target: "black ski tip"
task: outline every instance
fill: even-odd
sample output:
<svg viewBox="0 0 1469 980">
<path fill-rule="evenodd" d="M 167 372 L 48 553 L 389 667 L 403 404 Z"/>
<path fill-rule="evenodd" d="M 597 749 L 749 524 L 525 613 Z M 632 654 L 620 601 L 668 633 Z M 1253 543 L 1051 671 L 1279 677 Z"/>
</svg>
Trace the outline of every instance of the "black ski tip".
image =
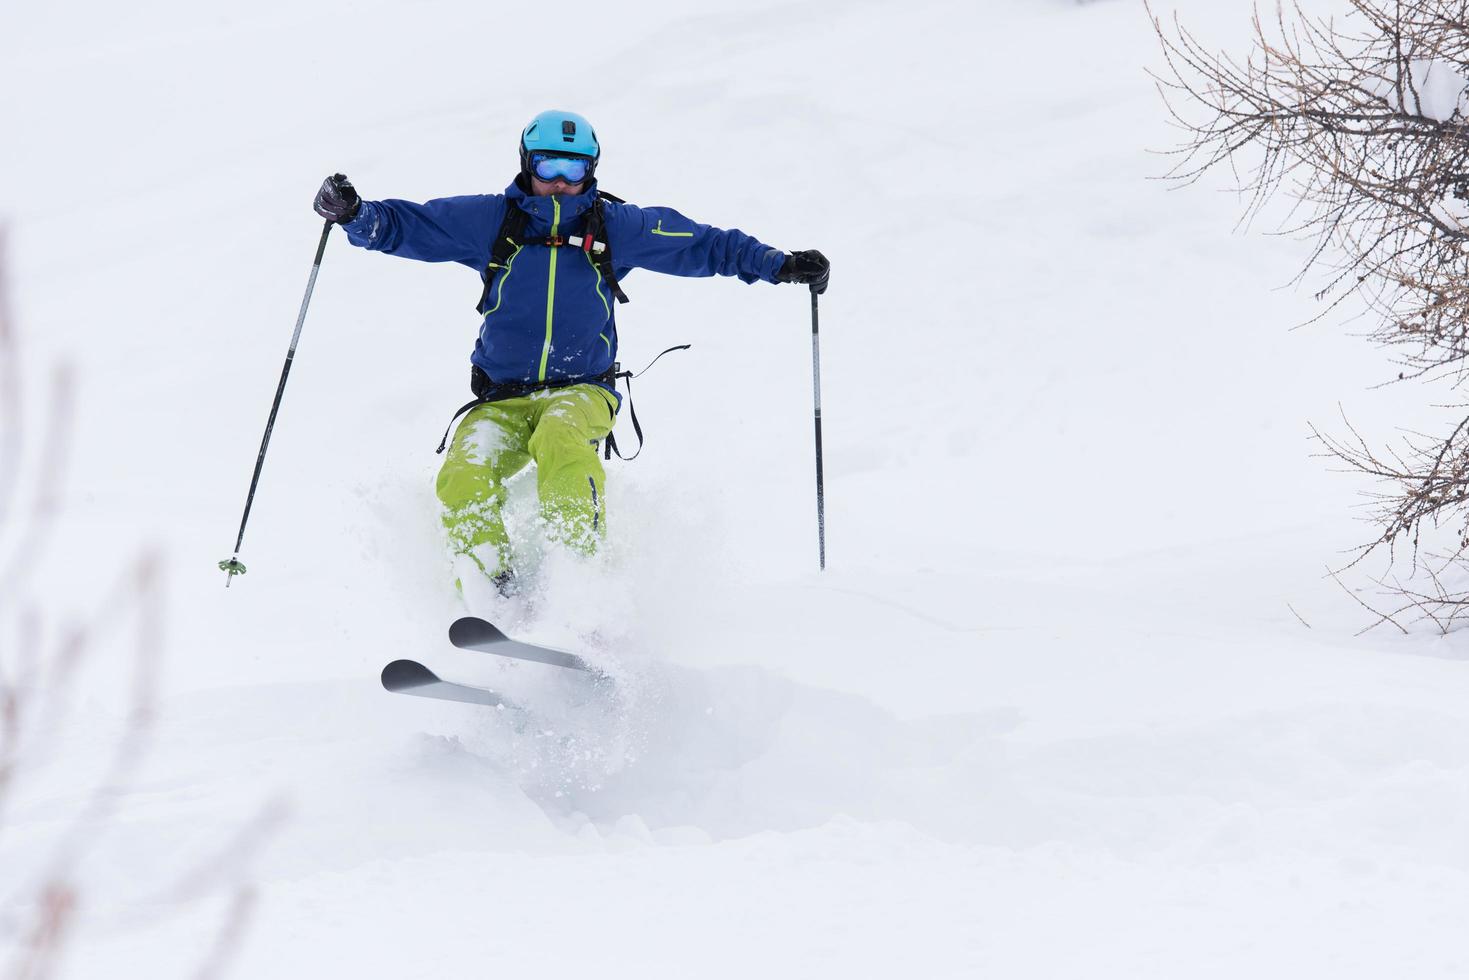
<svg viewBox="0 0 1469 980">
<path fill-rule="evenodd" d="M 398 692 L 430 684 L 438 683 L 440 679 L 428 668 L 417 662 L 405 659 L 391 662 L 384 667 L 381 674 L 381 681 L 384 688 L 391 692 Z"/>
<path fill-rule="evenodd" d="M 503 642 L 510 641 L 509 637 L 488 621 L 477 617 L 467 616 L 455 620 L 449 628 L 449 638 L 451 643 L 457 646 Z"/>
</svg>

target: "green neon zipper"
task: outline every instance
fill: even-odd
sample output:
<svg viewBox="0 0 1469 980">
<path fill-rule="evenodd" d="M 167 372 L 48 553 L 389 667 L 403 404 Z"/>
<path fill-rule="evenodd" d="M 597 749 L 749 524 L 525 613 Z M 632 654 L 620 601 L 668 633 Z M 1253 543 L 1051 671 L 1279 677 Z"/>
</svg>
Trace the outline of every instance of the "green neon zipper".
<svg viewBox="0 0 1469 980">
<path fill-rule="evenodd" d="M 547 365 L 552 342 L 553 328 L 554 300 L 557 260 L 559 248 L 553 245 L 551 249 L 546 310 L 546 332 L 542 355 L 540 362 L 538 380 L 542 382 L 546 380 Z M 552 194 L 551 199 L 553 206 L 553 224 L 550 235 L 555 239 L 559 230 L 560 207 L 558 198 Z"/>
<path fill-rule="evenodd" d="M 604 305 L 604 309 L 608 318 L 611 319 L 611 313 L 610 306 L 602 291 L 603 276 L 589 254 L 584 250 L 581 251 L 593 269 L 597 277 L 595 287 L 597 295 Z"/>
<path fill-rule="evenodd" d="M 672 232 L 662 230 L 662 219 L 660 218 L 658 224 L 651 231 L 652 234 L 666 237 L 693 237 L 693 232 Z"/>
<path fill-rule="evenodd" d="M 496 300 L 494 306 L 487 310 L 484 315 L 487 316 L 495 312 L 500 306 L 503 294 L 503 288 L 511 273 L 514 261 L 523 246 L 518 245 L 506 262 L 496 288 Z"/>
</svg>

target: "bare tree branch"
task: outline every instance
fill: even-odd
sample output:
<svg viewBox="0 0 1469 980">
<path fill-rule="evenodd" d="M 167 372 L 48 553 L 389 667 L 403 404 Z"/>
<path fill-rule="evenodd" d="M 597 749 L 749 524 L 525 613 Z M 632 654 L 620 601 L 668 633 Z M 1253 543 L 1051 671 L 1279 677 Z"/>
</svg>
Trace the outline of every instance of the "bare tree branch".
<svg viewBox="0 0 1469 980">
<path fill-rule="evenodd" d="M 28 595 L 33 583 L 32 569 L 54 544 L 71 441 L 72 389 L 67 371 L 56 371 L 34 468 L 22 479 L 14 474 L 22 468 L 27 402 L 20 392 L 19 343 L 10 313 L 0 257 L 0 442 L 0 617 L 0 834 L 16 784 L 46 766 L 68 724 L 85 667 L 105 649 L 107 641 L 131 627 L 133 638 L 121 655 L 130 658 L 131 676 L 125 715 L 102 760 L 100 772 L 62 828 L 49 837 L 29 878 L 0 867 L 0 939 L 13 940 L 11 952 L 0 956 L 0 976 L 16 980 L 45 980 L 60 973 L 63 954 L 78 932 L 85 864 L 101 845 L 150 750 L 155 725 L 166 608 L 161 558 L 149 552 L 132 561 L 111 588 L 102 592 L 83 617 L 60 624 L 47 624 L 38 600 Z M 200 979 L 221 976 L 245 933 L 256 897 L 248 878 L 248 863 L 281 821 L 284 809 L 278 804 L 262 809 L 208 864 L 194 870 L 161 894 L 172 908 L 219 891 L 229 896 L 223 916 L 194 975 Z"/>
<path fill-rule="evenodd" d="M 1175 20 L 1167 27 L 1150 10 L 1165 66 L 1153 75 L 1168 112 L 1185 137 L 1168 178 L 1189 185 L 1212 170 L 1228 170 L 1247 202 L 1240 222 L 1250 224 L 1278 193 L 1294 205 L 1279 233 L 1310 238 L 1313 250 L 1295 280 L 1324 272 L 1323 317 L 1351 298 L 1360 301 L 1373 324 L 1369 337 L 1392 352 L 1397 381 L 1445 377 L 1458 386 L 1469 376 L 1469 0 L 1344 0 L 1344 17 L 1313 20 L 1296 5 L 1276 5 L 1273 18 L 1252 17 L 1252 47 L 1244 60 L 1212 52 Z M 1411 559 L 1407 578 L 1385 577 L 1378 583 L 1407 603 L 1377 620 L 1403 628 L 1397 617 L 1411 612 L 1443 629 L 1452 628 L 1469 602 L 1469 582 L 1457 588 L 1455 568 L 1469 575 L 1469 407 L 1460 405 L 1459 419 L 1446 434 L 1405 433 L 1401 445 L 1374 450 L 1345 419 L 1347 437 L 1311 430 L 1324 455 L 1381 484 L 1368 493 L 1377 534 L 1357 551 L 1348 568 L 1378 550 L 1386 553 L 1390 569 L 1402 548 Z M 1430 556 L 1424 554 L 1425 535 L 1452 543 Z M 1420 573 L 1428 583 L 1425 591 L 1412 583 Z"/>
</svg>

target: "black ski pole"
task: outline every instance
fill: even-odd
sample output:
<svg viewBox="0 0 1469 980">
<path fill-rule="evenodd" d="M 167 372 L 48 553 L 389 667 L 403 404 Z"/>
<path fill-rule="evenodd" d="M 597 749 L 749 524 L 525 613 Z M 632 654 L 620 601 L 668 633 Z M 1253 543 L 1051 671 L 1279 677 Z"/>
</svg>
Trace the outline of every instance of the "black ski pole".
<svg viewBox="0 0 1469 980">
<path fill-rule="evenodd" d="M 246 573 L 246 567 L 238 560 L 238 556 L 266 455 L 272 432 L 322 260 L 326 244 L 334 222 L 328 219 L 324 225 L 293 334 L 270 412 L 249 488 L 235 547 L 231 559 L 220 562 L 218 567 L 227 573 L 226 587 L 230 586 L 233 576 Z"/>
<path fill-rule="evenodd" d="M 821 410 L 819 334 L 818 325 L 818 294 L 813 287 L 811 294 L 813 379 L 815 441 L 816 487 L 819 552 L 820 569 L 824 570 L 826 565 L 824 510 L 824 489 Z"/>
</svg>

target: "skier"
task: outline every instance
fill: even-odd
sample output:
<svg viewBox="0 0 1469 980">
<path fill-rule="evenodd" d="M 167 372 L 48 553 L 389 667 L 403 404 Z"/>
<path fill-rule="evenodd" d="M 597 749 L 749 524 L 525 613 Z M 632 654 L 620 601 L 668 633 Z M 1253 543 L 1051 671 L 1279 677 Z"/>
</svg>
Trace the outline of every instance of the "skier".
<svg viewBox="0 0 1469 980">
<path fill-rule="evenodd" d="M 535 116 L 521 133 L 519 173 L 504 193 L 443 198 L 420 204 L 399 200 L 364 201 L 344 174 L 326 178 L 313 203 L 319 215 L 342 225 L 353 245 L 423 261 L 455 261 L 477 270 L 484 283 L 477 311 L 483 318 L 472 355 L 471 387 L 478 400 L 457 426 L 435 485 L 452 551 L 494 582 L 502 596 L 516 591 L 511 546 L 501 515 L 506 481 L 534 459 L 541 514 L 549 539 L 591 554 L 606 529 L 604 473 L 596 447 L 611 432 L 621 403 L 613 379 L 618 345 L 613 300 L 627 302 L 620 283 L 634 267 L 683 276 L 735 275 L 744 281 L 795 282 L 825 292 L 830 262 L 818 251 L 781 252 L 741 232 L 700 224 L 667 207 L 637 207 L 598 191 L 595 175 L 601 148 L 589 121 L 574 112 L 548 111 Z"/>
</svg>

